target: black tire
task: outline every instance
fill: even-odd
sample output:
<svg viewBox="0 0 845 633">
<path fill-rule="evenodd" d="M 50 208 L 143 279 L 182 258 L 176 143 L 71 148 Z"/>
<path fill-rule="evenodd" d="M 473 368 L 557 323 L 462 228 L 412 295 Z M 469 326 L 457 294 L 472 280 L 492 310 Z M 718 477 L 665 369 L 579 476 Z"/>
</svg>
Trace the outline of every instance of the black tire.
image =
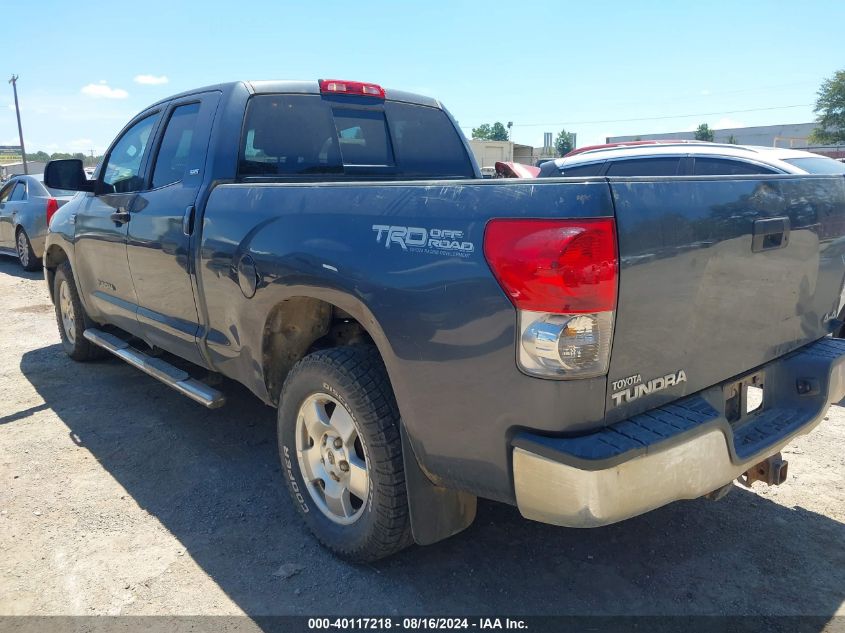
<svg viewBox="0 0 845 633">
<path fill-rule="evenodd" d="M 23 269 L 30 272 L 39 270 L 42 266 L 41 260 L 37 258 L 33 250 L 28 236 L 23 228 L 19 228 L 16 234 L 16 249 L 19 261 Z"/>
<path fill-rule="evenodd" d="M 58 327 L 63 348 L 71 359 L 83 362 L 103 357 L 107 352 L 89 342 L 83 335 L 84 330 L 92 325 L 81 304 L 71 268 L 69 263 L 65 260 L 57 269 L 54 277 L 53 288 L 53 298 Z M 72 313 L 72 332 L 69 336 L 62 310 L 62 285 L 66 285 L 67 298 L 70 300 L 66 306 Z"/>
<path fill-rule="evenodd" d="M 412 543 L 399 428 L 399 412 L 383 363 L 376 349 L 371 346 L 350 346 L 317 351 L 300 360 L 290 372 L 284 384 L 278 414 L 278 437 L 283 476 L 294 504 L 307 525 L 319 541 L 338 556 L 354 562 L 373 561 L 396 553 Z M 319 507 L 313 493 L 306 484 L 297 453 L 297 424 L 300 408 L 308 399 L 326 394 L 341 404 L 350 415 L 363 446 L 369 487 L 368 499 L 359 505 L 357 518 L 350 524 L 340 525 Z"/>
</svg>

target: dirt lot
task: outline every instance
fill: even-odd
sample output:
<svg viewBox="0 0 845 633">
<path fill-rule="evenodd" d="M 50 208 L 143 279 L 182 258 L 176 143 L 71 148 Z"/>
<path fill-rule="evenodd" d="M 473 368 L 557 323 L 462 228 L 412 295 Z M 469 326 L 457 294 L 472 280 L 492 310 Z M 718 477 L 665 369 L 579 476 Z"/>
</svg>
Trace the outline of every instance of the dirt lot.
<svg viewBox="0 0 845 633">
<path fill-rule="evenodd" d="M 80 366 L 66 358 L 59 345 L 54 316 L 41 275 L 23 273 L 14 261 L 0 257 L 0 528 L 0 614 L 446 614 L 492 612 L 514 614 L 686 614 L 845 615 L 845 409 L 835 406 L 819 429 L 789 446 L 790 480 L 779 488 L 738 489 L 721 502 L 685 501 L 615 526 L 581 532 L 524 521 L 513 507 L 481 501 L 475 526 L 455 538 L 428 548 L 415 547 L 378 565 L 358 566 L 341 563 L 318 546 L 300 523 L 282 488 L 274 440 L 274 413 L 237 385 L 225 383 L 229 406 L 211 413 L 115 359 Z"/>
</svg>

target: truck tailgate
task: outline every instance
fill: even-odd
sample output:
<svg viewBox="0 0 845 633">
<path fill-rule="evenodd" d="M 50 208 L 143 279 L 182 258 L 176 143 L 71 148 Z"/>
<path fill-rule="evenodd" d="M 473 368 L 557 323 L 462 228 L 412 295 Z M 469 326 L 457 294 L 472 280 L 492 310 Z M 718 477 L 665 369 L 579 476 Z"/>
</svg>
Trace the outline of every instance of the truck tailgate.
<svg viewBox="0 0 845 633">
<path fill-rule="evenodd" d="M 838 314 L 845 267 L 845 180 L 840 176 L 770 176 L 673 179 L 610 179 L 616 214 L 620 260 L 618 305 L 608 380 L 607 423 L 617 421 L 741 374 L 829 333 Z"/>
</svg>

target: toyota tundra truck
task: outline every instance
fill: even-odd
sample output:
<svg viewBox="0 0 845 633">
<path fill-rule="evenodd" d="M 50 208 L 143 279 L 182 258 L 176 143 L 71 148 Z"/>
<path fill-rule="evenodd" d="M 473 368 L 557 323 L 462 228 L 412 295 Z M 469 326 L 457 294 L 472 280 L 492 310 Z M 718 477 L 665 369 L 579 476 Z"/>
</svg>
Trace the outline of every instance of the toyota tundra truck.
<svg viewBox="0 0 845 633">
<path fill-rule="evenodd" d="M 821 422 L 830 404 L 845 396 L 845 341 L 831 336 L 841 325 L 845 271 L 845 179 L 840 175 L 795 175 L 549 178 L 540 180 L 483 180 L 460 129 L 438 100 L 361 82 L 325 80 L 310 82 L 239 82 L 193 90 L 158 102 L 134 117 L 112 144 L 91 180 L 77 160 L 52 161 L 45 170 L 48 187 L 80 192 L 54 214 L 46 242 L 44 266 L 64 350 L 78 362 L 111 353 L 209 408 L 225 404 L 225 381 L 204 379 L 219 374 L 241 383 L 277 411 L 281 480 L 300 515 L 319 541 L 341 557 L 362 562 L 390 555 L 412 543 L 431 544 L 467 528 L 474 519 L 478 497 L 514 504 L 525 518 L 578 529 L 618 522 L 677 500 L 721 496 L 738 480 L 781 484 L 787 473 L 780 449 Z"/>
</svg>

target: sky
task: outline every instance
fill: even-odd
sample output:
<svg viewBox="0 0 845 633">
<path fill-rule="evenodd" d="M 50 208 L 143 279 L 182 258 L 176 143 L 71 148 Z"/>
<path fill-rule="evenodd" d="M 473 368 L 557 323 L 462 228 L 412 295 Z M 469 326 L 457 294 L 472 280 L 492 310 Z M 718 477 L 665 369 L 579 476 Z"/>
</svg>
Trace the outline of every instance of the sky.
<svg viewBox="0 0 845 633">
<path fill-rule="evenodd" d="M 605 136 L 685 131 L 706 122 L 713 128 L 811 122 L 816 93 L 822 81 L 845 66 L 845 45 L 840 28 L 845 22 L 845 4 L 842 0 L 622 1 L 471 2 L 460 0 L 415 2 L 244 0 L 238 3 L 209 0 L 146 0 L 142 3 L 42 0 L 34 4 L 0 0 L 7 16 L 25 6 L 27 16 L 4 29 L 1 69 L 4 80 L 16 73 L 26 151 L 102 153 L 122 126 L 136 113 L 157 100 L 195 87 L 240 79 L 341 79 L 366 81 L 436 97 L 453 113 L 466 133 L 482 123 L 513 121 L 512 141 L 541 146 L 544 132 L 575 131 L 578 146 L 604 142 Z M 0 88 L 0 145 L 19 144 L 11 84 Z"/>
</svg>

